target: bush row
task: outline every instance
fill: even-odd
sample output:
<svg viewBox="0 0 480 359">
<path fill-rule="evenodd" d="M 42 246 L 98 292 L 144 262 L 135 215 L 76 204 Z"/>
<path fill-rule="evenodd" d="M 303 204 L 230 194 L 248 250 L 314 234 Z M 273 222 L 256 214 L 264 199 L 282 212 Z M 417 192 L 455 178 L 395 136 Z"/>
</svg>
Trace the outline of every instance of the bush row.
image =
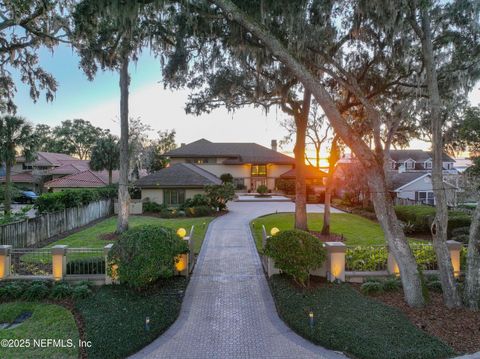
<svg viewBox="0 0 480 359">
<path fill-rule="evenodd" d="M 401 280 L 395 277 L 390 277 L 382 280 L 374 278 L 366 280 L 360 287 L 362 294 L 372 295 L 377 294 L 384 292 L 389 292 L 398 290 L 401 286 Z"/>
<path fill-rule="evenodd" d="M 30 301 L 40 300 L 48 298 L 58 300 L 68 298 L 74 298 L 76 299 L 88 297 L 92 292 L 90 288 L 90 283 L 86 282 L 80 282 L 75 285 L 71 285 L 65 282 L 39 281 L 22 281 L 11 281 L 5 282 L 0 285 L 0 299 L 4 301 L 15 300 L 20 299 Z"/>
<path fill-rule="evenodd" d="M 117 189 L 113 186 L 109 186 L 93 189 L 80 189 L 66 190 L 59 192 L 44 193 L 37 198 L 35 202 L 35 207 L 39 213 L 47 213 L 59 211 L 68 208 L 76 207 L 89 204 L 89 203 L 104 199 L 109 199 L 117 196 Z"/>
<path fill-rule="evenodd" d="M 430 228 L 435 216 L 435 207 L 420 205 L 418 206 L 396 206 L 395 209 L 398 219 L 406 223 L 412 223 L 414 233 L 430 233 Z M 471 220 L 471 216 L 467 213 L 460 211 L 449 211 L 448 230 L 448 235 L 451 239 L 454 229 L 470 226 Z"/>
<path fill-rule="evenodd" d="M 143 202 L 143 211 L 153 213 L 159 213 L 161 217 L 166 218 L 189 217 L 200 217 L 209 216 L 213 214 L 214 210 L 210 203 L 209 199 L 204 195 L 198 194 L 191 198 L 187 199 L 178 209 L 170 209 L 164 204 L 159 204 L 155 202 L 147 201 Z"/>
</svg>

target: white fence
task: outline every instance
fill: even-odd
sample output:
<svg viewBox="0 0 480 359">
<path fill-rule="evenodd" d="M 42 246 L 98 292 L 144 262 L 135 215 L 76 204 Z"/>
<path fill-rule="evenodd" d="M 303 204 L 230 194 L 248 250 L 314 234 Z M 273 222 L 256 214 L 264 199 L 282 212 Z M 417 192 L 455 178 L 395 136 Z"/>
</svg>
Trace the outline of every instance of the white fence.
<svg viewBox="0 0 480 359">
<path fill-rule="evenodd" d="M 13 248 L 22 248 L 31 246 L 43 241 L 47 240 L 52 237 L 88 224 L 98 219 L 108 216 L 112 214 L 112 205 L 111 200 L 100 200 L 102 201 L 93 202 L 85 206 L 69 208 L 58 212 L 50 213 L 33 218 L 0 226 L 0 245 L 12 245 Z"/>
</svg>

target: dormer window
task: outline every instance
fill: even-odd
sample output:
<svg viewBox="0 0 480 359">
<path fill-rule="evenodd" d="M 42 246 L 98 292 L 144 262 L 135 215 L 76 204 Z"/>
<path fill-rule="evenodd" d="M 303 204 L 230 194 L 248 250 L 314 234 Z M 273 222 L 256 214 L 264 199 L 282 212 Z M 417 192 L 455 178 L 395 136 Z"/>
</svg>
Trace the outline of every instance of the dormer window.
<svg viewBox="0 0 480 359">
<path fill-rule="evenodd" d="M 415 161 L 411 159 L 408 160 L 404 162 L 405 166 L 406 171 L 407 170 L 411 170 L 415 168 Z"/>
<path fill-rule="evenodd" d="M 430 160 L 428 160 L 424 162 L 424 168 L 427 169 L 432 169 L 432 161 Z"/>
<path fill-rule="evenodd" d="M 394 160 L 390 160 L 390 169 L 395 170 L 396 168 L 396 162 Z"/>
</svg>

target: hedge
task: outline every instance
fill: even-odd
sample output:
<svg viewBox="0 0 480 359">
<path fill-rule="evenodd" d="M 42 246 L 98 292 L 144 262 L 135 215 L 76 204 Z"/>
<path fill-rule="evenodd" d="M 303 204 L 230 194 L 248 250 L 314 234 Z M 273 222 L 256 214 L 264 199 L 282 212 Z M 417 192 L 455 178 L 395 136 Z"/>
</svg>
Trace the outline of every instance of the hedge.
<svg viewBox="0 0 480 359">
<path fill-rule="evenodd" d="M 430 228 L 435 216 L 436 211 L 434 207 L 423 205 L 419 205 L 417 206 L 395 206 L 395 211 L 397 215 L 398 219 L 406 223 L 410 222 L 413 225 L 414 233 L 430 233 Z M 452 237 L 452 231 L 458 228 L 470 226 L 471 219 L 470 215 L 464 212 L 458 211 L 449 211 L 448 230 L 448 237 Z"/>
<path fill-rule="evenodd" d="M 116 197 L 117 193 L 117 188 L 111 186 L 92 189 L 80 189 L 66 190 L 59 192 L 44 193 L 37 198 L 35 202 L 35 207 L 39 213 L 46 213 L 59 211 L 68 208 L 76 207 L 89 204 L 89 203 L 104 199 L 108 199 Z"/>
</svg>

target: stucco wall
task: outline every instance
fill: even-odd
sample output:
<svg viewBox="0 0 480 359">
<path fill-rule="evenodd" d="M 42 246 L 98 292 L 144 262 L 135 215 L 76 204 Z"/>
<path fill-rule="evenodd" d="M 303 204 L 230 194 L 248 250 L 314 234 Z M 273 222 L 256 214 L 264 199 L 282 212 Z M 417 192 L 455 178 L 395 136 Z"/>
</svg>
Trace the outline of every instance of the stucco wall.
<svg viewBox="0 0 480 359">
<path fill-rule="evenodd" d="M 142 200 L 144 200 L 148 198 L 151 202 L 155 202 L 159 204 L 163 204 L 163 188 L 159 188 L 157 189 L 142 189 L 141 194 L 143 195 L 141 196 Z M 199 194 L 205 194 L 205 191 L 202 189 L 185 189 L 185 198 L 187 199 L 192 198 L 194 195 Z"/>
<path fill-rule="evenodd" d="M 420 191 L 428 191 L 432 192 L 433 188 L 431 180 L 431 177 L 427 176 L 416 181 L 403 188 L 402 187 L 402 191 L 397 193 L 397 197 L 402 198 L 410 199 L 411 200 L 415 200 L 415 192 Z M 448 186 L 446 192 L 447 200 L 450 205 L 454 205 L 456 201 L 456 189 L 450 189 Z"/>
</svg>

